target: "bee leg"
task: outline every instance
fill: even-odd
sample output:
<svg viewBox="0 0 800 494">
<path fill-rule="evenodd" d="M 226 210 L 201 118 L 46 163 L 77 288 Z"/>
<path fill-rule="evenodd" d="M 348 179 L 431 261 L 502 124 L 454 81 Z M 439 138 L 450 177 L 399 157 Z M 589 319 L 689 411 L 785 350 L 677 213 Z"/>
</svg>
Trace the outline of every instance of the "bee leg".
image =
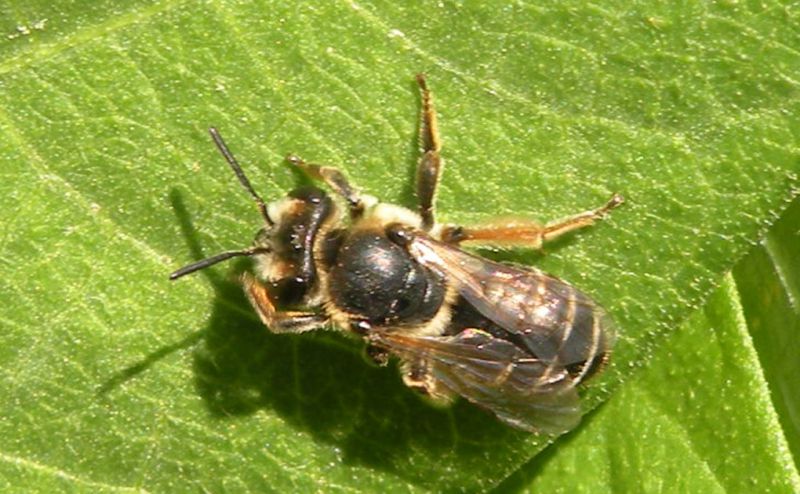
<svg viewBox="0 0 800 494">
<path fill-rule="evenodd" d="M 242 281 L 246 295 L 263 322 L 272 333 L 298 333 L 321 328 L 328 323 L 327 317 L 313 312 L 289 311 L 280 311 L 276 310 L 266 286 L 249 274 L 242 275 Z"/>
<path fill-rule="evenodd" d="M 365 347 L 365 354 L 368 359 L 375 364 L 380 367 L 384 367 L 388 365 L 390 353 L 385 349 L 375 345 L 369 344 Z"/>
<path fill-rule="evenodd" d="M 360 217 L 364 211 L 364 204 L 358 192 L 352 187 L 347 179 L 342 172 L 335 168 L 316 164 L 307 163 L 299 157 L 295 155 L 289 155 L 286 159 L 292 164 L 299 168 L 312 178 L 324 181 L 327 185 L 346 200 L 349 206 L 351 217 L 354 218 Z"/>
<path fill-rule="evenodd" d="M 448 405 L 455 399 L 455 395 L 433 376 L 429 369 L 428 363 L 423 360 L 403 360 L 401 363 L 401 369 L 403 381 L 406 386 L 425 396 L 438 405 Z"/>
<path fill-rule="evenodd" d="M 431 94 L 427 86 L 424 74 L 417 74 L 416 79 L 421 91 L 422 99 L 422 107 L 419 138 L 422 155 L 418 163 L 416 178 L 416 191 L 419 203 L 419 212 L 422 219 L 423 228 L 427 231 L 435 225 L 435 204 L 437 188 L 442 170 L 442 161 L 440 155 L 441 145 L 438 132 L 437 119 Z"/>
<path fill-rule="evenodd" d="M 574 230 L 592 225 L 596 221 L 602 219 L 613 209 L 621 205 L 624 201 L 624 197 L 616 192 L 603 206 L 571 216 L 565 219 L 549 223 L 544 226 L 542 240 L 547 241 Z"/>
<path fill-rule="evenodd" d="M 488 245 L 515 245 L 536 248 L 540 248 L 542 244 L 568 232 L 591 225 L 596 221 L 602 219 L 610 211 L 624 202 L 624 198 L 618 194 L 614 194 L 605 205 L 598 208 L 580 213 L 561 220 L 549 223 L 543 226 L 535 223 L 522 221 L 492 224 L 479 227 L 448 226 L 442 229 L 441 238 L 444 242 L 457 245 L 463 242 L 471 242 Z"/>
</svg>

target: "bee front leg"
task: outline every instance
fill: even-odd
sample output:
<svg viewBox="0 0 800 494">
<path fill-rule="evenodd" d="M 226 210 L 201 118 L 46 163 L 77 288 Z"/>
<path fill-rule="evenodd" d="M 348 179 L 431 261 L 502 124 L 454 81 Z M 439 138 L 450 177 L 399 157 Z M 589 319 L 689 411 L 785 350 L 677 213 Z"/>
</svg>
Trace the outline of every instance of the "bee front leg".
<svg viewBox="0 0 800 494">
<path fill-rule="evenodd" d="M 448 389 L 437 379 L 433 375 L 430 371 L 428 362 L 424 360 L 409 360 L 403 359 L 401 363 L 401 370 L 403 381 L 405 385 L 423 395 L 432 401 L 435 405 L 448 405 L 453 402 L 455 398 L 455 394 Z"/>
<path fill-rule="evenodd" d="M 246 274 L 241 277 L 245 292 L 249 300 L 263 322 L 272 333 L 298 333 L 323 328 L 328 322 L 328 317 L 313 312 L 291 311 L 277 311 L 271 299 L 268 288 L 251 275 Z"/>
<path fill-rule="evenodd" d="M 535 248 L 540 248 L 542 244 L 559 236 L 577 229 L 592 225 L 596 221 L 602 219 L 612 210 L 624 202 L 624 198 L 618 194 L 614 194 L 605 205 L 595 209 L 587 211 L 556 221 L 541 225 L 526 220 L 498 222 L 478 227 L 449 226 L 442 229 L 441 240 L 448 243 L 457 245 L 464 242 L 487 245 L 516 246 Z"/>
<path fill-rule="evenodd" d="M 346 200 L 349 206 L 351 217 L 354 218 L 360 217 L 363 213 L 365 208 L 364 204 L 360 196 L 354 187 L 352 187 L 344 174 L 336 168 L 320 165 L 308 163 L 296 155 L 289 155 L 287 158 L 288 161 L 302 170 L 312 178 L 324 181 L 327 185 Z"/>
</svg>

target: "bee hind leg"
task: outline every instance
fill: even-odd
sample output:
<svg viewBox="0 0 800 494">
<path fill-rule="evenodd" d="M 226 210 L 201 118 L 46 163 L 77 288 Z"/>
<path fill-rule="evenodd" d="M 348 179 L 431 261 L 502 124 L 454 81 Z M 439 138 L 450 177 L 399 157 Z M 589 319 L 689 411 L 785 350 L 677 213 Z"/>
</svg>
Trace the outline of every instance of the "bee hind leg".
<svg viewBox="0 0 800 494">
<path fill-rule="evenodd" d="M 520 246 L 540 249 L 543 243 L 569 232 L 591 225 L 596 221 L 605 217 L 610 211 L 623 203 L 624 199 L 620 194 L 614 194 L 603 206 L 559 220 L 542 225 L 529 221 L 513 221 L 499 222 L 477 227 L 448 226 L 442 229 L 441 238 L 444 242 L 457 245 L 463 242 L 471 242 L 476 244 L 491 245 Z"/>
<path fill-rule="evenodd" d="M 402 378 L 405 385 L 424 396 L 436 405 L 442 406 L 446 406 L 452 403 L 455 398 L 455 394 L 448 389 L 437 379 L 433 375 L 430 371 L 429 367 L 424 360 L 414 360 L 416 361 L 402 360 L 401 367 Z"/>
<path fill-rule="evenodd" d="M 246 274 L 242 276 L 242 281 L 246 295 L 262 321 L 272 333 L 298 333 L 323 328 L 328 322 L 327 317 L 313 312 L 291 311 L 278 311 L 271 300 L 268 288 L 251 275 Z"/>
</svg>

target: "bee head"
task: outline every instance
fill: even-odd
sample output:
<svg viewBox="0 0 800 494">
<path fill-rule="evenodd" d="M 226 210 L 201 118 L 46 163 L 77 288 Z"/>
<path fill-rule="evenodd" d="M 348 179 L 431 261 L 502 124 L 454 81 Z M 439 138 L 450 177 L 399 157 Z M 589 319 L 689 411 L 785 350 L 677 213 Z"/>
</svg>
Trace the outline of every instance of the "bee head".
<svg viewBox="0 0 800 494">
<path fill-rule="evenodd" d="M 331 198 L 321 189 L 311 186 L 304 186 L 293 190 L 285 197 L 270 204 L 267 208 L 269 221 L 257 234 L 254 243 L 255 247 L 259 252 L 254 255 L 257 264 L 256 271 L 259 277 L 269 282 L 278 289 L 278 296 L 286 303 L 296 302 L 303 297 L 316 281 L 316 268 L 313 258 L 313 252 L 320 228 L 333 213 L 334 207 Z"/>
<path fill-rule="evenodd" d="M 253 247 L 240 250 L 224 252 L 188 265 L 172 273 L 169 278 L 173 280 L 231 258 L 243 256 L 256 258 L 258 276 L 271 283 L 279 298 L 285 298 L 288 303 L 298 301 L 304 297 L 316 282 L 316 270 L 313 260 L 313 248 L 320 228 L 334 212 L 332 200 L 320 188 L 309 186 L 299 187 L 282 199 L 267 205 L 255 191 L 249 180 L 215 128 L 210 128 L 209 132 L 217 147 L 230 166 L 242 186 L 252 197 L 265 223 L 264 227 L 257 233 Z"/>
</svg>

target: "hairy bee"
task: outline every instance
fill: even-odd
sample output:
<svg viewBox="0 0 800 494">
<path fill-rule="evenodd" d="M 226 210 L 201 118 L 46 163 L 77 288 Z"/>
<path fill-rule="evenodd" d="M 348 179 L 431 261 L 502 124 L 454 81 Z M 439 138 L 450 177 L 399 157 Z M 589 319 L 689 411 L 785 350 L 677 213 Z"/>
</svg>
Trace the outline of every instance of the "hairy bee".
<svg viewBox="0 0 800 494">
<path fill-rule="evenodd" d="M 338 170 L 289 156 L 287 161 L 334 190 L 336 198 L 317 187 L 300 187 L 268 206 L 256 192 L 215 128 L 209 129 L 212 138 L 242 184 L 256 202 L 265 223 L 251 248 L 222 253 L 178 269 L 169 277 L 173 280 L 235 256 L 249 256 L 255 259 L 255 275 L 243 274 L 242 280 L 247 297 L 266 326 L 275 333 L 296 333 L 332 326 L 355 334 L 367 341 L 369 354 L 381 364 L 392 354 L 400 359 L 404 383 L 438 402 L 450 402 L 457 394 L 486 409 L 511 426 L 531 431 L 562 432 L 576 425 L 581 415 L 577 386 L 604 366 L 614 341 L 614 331 L 604 311 L 574 287 L 537 269 L 514 267 L 494 262 L 461 250 L 463 244 L 520 246 L 534 248 L 559 235 L 591 224 L 624 201 L 617 193 L 603 206 L 547 225 L 515 221 L 498 222 L 480 227 L 445 226 L 435 222 L 435 198 L 442 167 L 436 116 L 424 76 L 418 75 L 422 104 L 420 132 L 421 156 L 417 173 L 418 213 L 360 194 Z"/>
</svg>

